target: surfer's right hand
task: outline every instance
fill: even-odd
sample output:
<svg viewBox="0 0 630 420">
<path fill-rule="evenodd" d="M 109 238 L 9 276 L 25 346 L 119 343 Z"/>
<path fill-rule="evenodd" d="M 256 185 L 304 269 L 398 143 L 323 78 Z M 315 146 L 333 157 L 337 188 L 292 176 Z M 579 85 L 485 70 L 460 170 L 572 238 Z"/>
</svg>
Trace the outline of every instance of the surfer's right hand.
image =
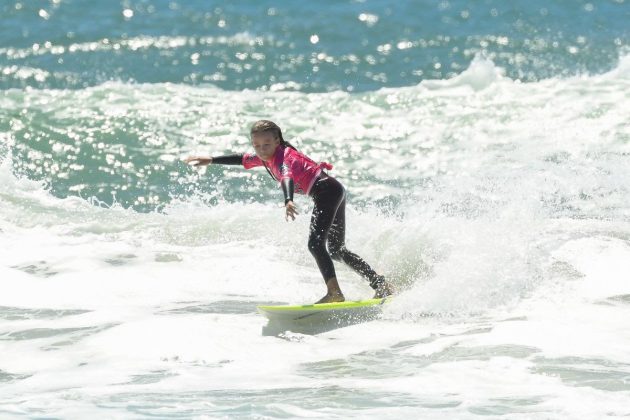
<svg viewBox="0 0 630 420">
<path fill-rule="evenodd" d="M 198 156 L 190 156 L 184 159 L 185 163 L 190 165 L 194 167 L 204 166 L 208 165 L 212 163 L 212 157 Z"/>
<path fill-rule="evenodd" d="M 286 203 L 285 208 L 285 213 L 286 211 L 285 220 L 288 221 L 290 217 L 293 220 L 295 220 L 297 214 L 299 214 L 295 205 L 293 201 L 291 200 L 290 200 Z"/>
</svg>

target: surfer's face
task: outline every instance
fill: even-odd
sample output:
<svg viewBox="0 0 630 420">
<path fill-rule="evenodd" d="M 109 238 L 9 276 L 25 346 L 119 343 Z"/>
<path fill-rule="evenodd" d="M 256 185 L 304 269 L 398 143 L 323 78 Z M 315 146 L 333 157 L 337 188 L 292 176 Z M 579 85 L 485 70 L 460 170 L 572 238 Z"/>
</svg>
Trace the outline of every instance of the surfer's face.
<svg viewBox="0 0 630 420">
<path fill-rule="evenodd" d="M 276 149 L 280 143 L 279 138 L 275 136 L 275 134 L 271 132 L 260 132 L 252 135 L 252 143 L 255 150 L 257 156 L 263 160 L 268 160 L 272 158 L 274 154 Z"/>
</svg>

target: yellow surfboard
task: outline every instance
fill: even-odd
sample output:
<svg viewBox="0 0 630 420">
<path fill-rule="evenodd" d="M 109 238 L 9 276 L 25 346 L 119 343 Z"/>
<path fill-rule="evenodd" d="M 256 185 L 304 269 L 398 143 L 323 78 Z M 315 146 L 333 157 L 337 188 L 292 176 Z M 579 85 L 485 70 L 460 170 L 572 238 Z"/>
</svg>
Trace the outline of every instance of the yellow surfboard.
<svg viewBox="0 0 630 420">
<path fill-rule="evenodd" d="M 380 313 L 382 307 L 390 298 L 381 298 L 379 299 L 369 299 L 365 300 L 303 305 L 276 305 L 268 306 L 262 305 L 257 307 L 258 311 L 269 319 L 275 320 L 301 322 L 312 321 L 322 321 L 335 319 L 354 318 L 366 318 L 372 315 Z"/>
</svg>

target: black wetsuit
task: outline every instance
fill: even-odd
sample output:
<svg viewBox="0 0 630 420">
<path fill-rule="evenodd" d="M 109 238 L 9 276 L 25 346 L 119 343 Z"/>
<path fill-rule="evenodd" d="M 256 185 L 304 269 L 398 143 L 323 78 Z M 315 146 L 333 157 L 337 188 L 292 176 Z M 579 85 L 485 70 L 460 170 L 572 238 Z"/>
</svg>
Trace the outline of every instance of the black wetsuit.
<svg viewBox="0 0 630 420">
<path fill-rule="evenodd" d="M 375 290 L 383 284 L 385 278 L 377 274 L 362 258 L 345 248 L 345 216 L 346 194 L 344 187 L 338 180 L 322 172 L 311 188 L 310 195 L 315 203 L 311 219 L 308 243 L 308 248 L 315 260 L 325 281 L 337 276 L 332 260 L 342 261 L 370 282 L 370 286 Z M 238 165 L 242 164 L 243 154 L 217 157 L 213 157 L 212 164 Z M 286 201 L 293 198 L 293 183 L 282 185 Z"/>
</svg>

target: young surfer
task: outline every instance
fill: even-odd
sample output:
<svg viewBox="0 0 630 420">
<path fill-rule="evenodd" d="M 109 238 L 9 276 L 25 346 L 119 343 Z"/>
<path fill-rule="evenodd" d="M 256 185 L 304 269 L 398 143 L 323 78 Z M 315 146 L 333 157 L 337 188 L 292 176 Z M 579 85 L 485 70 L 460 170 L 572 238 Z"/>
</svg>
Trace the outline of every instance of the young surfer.
<svg viewBox="0 0 630 420">
<path fill-rule="evenodd" d="M 217 157 L 193 156 L 186 158 L 185 162 L 194 166 L 202 166 L 212 164 L 242 165 L 247 169 L 263 166 L 274 179 L 279 182 L 284 194 L 286 219 L 294 220 L 298 212 L 293 200 L 295 192 L 312 196 L 314 206 L 310 226 L 308 248 L 316 261 L 327 287 L 327 294 L 316 303 L 341 302 L 345 299 L 338 283 L 332 259 L 342 261 L 370 282 L 370 286 L 375 290 L 375 298 L 381 298 L 393 294 L 394 290 L 382 275 L 378 275 L 362 258 L 345 248 L 345 216 L 346 194 L 343 185 L 324 171 L 332 169 L 329 163 L 317 163 L 298 151 L 288 142 L 284 140 L 279 126 L 269 120 L 259 120 L 252 127 L 250 133 L 255 154 L 249 153 Z"/>
</svg>

